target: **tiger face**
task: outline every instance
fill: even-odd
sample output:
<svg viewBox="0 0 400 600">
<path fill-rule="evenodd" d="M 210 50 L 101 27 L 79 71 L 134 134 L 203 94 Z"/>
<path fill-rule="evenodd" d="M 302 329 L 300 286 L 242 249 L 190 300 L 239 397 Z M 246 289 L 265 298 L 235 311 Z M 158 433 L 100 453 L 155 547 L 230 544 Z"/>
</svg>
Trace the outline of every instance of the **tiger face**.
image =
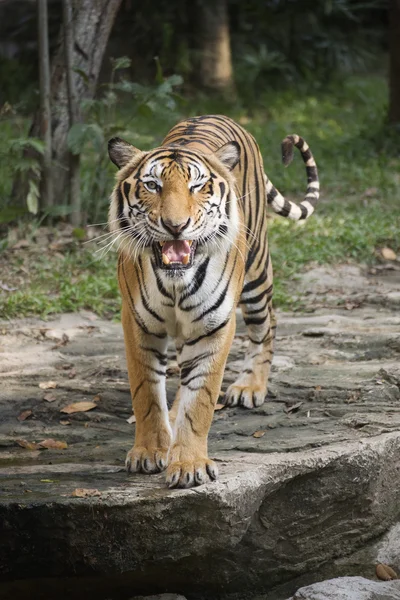
<svg viewBox="0 0 400 600">
<path fill-rule="evenodd" d="M 113 138 L 109 143 L 109 156 L 120 170 L 117 175 L 117 184 L 112 195 L 109 216 L 110 229 L 114 232 L 121 243 L 120 247 L 135 260 L 140 254 L 152 255 L 158 267 L 174 275 L 178 275 L 194 266 L 197 255 L 225 249 L 234 239 L 238 226 L 238 218 L 234 179 L 231 172 L 239 162 L 240 148 L 238 142 L 229 142 L 213 154 L 202 154 L 189 149 L 174 147 L 163 147 L 147 152 L 142 152 L 119 138 Z"/>
</svg>

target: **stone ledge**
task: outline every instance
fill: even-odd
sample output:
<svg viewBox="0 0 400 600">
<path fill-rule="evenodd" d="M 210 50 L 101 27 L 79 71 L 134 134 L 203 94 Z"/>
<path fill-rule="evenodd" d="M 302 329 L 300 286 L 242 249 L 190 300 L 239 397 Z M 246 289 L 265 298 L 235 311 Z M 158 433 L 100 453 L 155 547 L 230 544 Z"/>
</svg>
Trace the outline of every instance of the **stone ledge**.
<svg viewBox="0 0 400 600">
<path fill-rule="evenodd" d="M 215 595 L 269 588 L 302 573 L 315 570 L 322 564 L 339 555 L 349 554 L 388 529 L 400 517 L 400 433 L 394 432 L 342 446 L 334 444 L 329 447 L 288 455 L 278 454 L 226 455 L 221 480 L 194 490 L 171 491 L 164 489 L 162 476 L 136 476 L 127 483 L 124 475 L 85 472 L 85 485 L 99 489 L 102 496 L 85 499 L 59 497 L 65 483 L 79 487 L 78 473 L 59 467 L 53 493 L 29 503 L 0 501 L 1 540 L 0 545 L 1 575 L 3 579 L 29 578 L 95 574 L 113 576 L 122 572 L 132 589 L 146 587 L 149 593 L 159 591 L 153 575 L 168 589 L 175 589 L 186 594 Z M 39 468 L 23 476 L 27 486 L 41 476 Z M 3 481 L 15 477 L 14 468 L 9 474 L 3 469 Z"/>
</svg>

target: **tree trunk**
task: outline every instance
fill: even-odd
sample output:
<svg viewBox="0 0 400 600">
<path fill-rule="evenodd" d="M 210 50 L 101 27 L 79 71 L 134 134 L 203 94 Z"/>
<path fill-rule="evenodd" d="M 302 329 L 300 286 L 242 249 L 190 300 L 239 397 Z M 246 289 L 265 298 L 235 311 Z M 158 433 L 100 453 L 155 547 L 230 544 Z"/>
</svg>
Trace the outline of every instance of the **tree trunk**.
<svg viewBox="0 0 400 600">
<path fill-rule="evenodd" d="M 44 207 L 49 208 L 53 206 L 52 179 L 51 169 L 52 159 L 51 111 L 50 96 L 51 96 L 50 73 L 50 66 L 48 36 L 48 21 L 47 0 L 38 0 L 38 30 L 39 52 L 40 103 L 39 126 L 41 140 L 42 139 L 45 143 L 42 165 L 42 189 L 43 203 Z"/>
<path fill-rule="evenodd" d="M 73 56 L 76 102 L 80 106 L 83 99 L 93 97 L 95 92 L 98 77 L 104 53 L 115 16 L 122 0 L 74 0 L 74 42 Z M 67 198 L 69 170 L 69 154 L 66 141 L 70 125 L 68 99 L 67 80 L 67 71 L 65 61 L 65 51 L 63 41 L 63 30 L 61 30 L 60 41 L 52 61 L 51 70 L 51 113 L 52 135 L 52 182 L 55 205 L 67 205 Z M 17 198 L 26 197 L 25 180 L 18 180 L 14 186 L 13 195 Z M 40 116 L 38 112 L 34 118 L 30 134 L 37 137 L 40 132 Z M 83 74 L 78 74 L 77 69 Z"/>
<path fill-rule="evenodd" d="M 389 121 L 393 123 L 400 123 L 400 0 L 391 0 L 389 12 L 389 37 L 390 59 L 390 74 L 389 78 L 390 84 Z"/>
<path fill-rule="evenodd" d="M 218 91 L 232 91 L 234 87 L 231 57 L 229 21 L 227 6 L 227 0 L 202 0 L 199 13 L 200 43 L 201 54 L 200 61 L 200 81 L 203 86 Z"/>
<path fill-rule="evenodd" d="M 74 45 L 75 41 L 74 30 L 74 21 L 71 0 L 63 0 L 63 15 L 64 37 L 65 63 L 68 99 L 69 119 L 69 126 L 71 127 L 80 121 L 80 113 L 77 101 L 75 86 L 74 65 Z M 82 213 L 80 187 L 80 155 L 75 155 L 69 152 L 69 203 L 71 210 L 70 221 L 74 227 L 82 226 Z"/>
</svg>

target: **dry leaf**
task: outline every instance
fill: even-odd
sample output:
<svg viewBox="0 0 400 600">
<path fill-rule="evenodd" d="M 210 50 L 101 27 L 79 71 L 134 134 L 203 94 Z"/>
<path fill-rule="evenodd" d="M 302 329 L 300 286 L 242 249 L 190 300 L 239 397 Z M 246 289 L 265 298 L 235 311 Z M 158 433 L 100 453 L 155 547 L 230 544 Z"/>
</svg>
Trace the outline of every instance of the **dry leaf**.
<svg viewBox="0 0 400 600">
<path fill-rule="evenodd" d="M 51 347 L 52 350 L 66 345 L 69 341 L 69 338 L 64 332 L 61 339 L 55 345 Z"/>
<path fill-rule="evenodd" d="M 379 579 L 386 581 L 397 579 L 398 579 L 398 576 L 396 572 L 389 566 L 385 564 L 378 564 L 376 567 L 376 574 Z"/>
<path fill-rule="evenodd" d="M 75 378 L 75 377 L 77 373 L 76 374 L 76 369 L 73 368 L 68 374 L 68 377 L 71 379 Z"/>
<path fill-rule="evenodd" d="M 22 239 L 12 246 L 12 249 L 17 249 L 29 247 L 30 244 L 29 244 L 28 240 Z"/>
<path fill-rule="evenodd" d="M 11 287 L 7 284 L 0 281 L 0 288 L 1 290 L 9 292 L 15 291 L 19 288 L 13 287 Z"/>
<path fill-rule="evenodd" d="M 62 413 L 71 414 L 78 412 L 84 412 L 89 411 L 97 407 L 97 406 L 94 402 L 86 401 L 82 401 L 84 402 L 79 402 L 68 405 L 60 410 Z"/>
<path fill-rule="evenodd" d="M 16 418 L 20 421 L 24 421 L 33 414 L 31 410 L 26 410 L 22 412 L 21 412 L 19 416 Z"/>
<path fill-rule="evenodd" d="M 71 496 L 75 497 L 84 498 L 88 497 L 101 496 L 101 493 L 96 489 L 77 488 L 72 492 Z"/>
<path fill-rule="evenodd" d="M 390 248 L 386 247 L 385 247 L 381 249 L 381 251 L 382 257 L 386 260 L 396 260 L 397 257 L 395 252 Z"/>
<path fill-rule="evenodd" d="M 217 403 L 215 406 L 214 411 L 218 411 L 223 409 L 227 406 L 225 404 Z"/>
<path fill-rule="evenodd" d="M 288 414 L 294 412 L 296 412 L 303 404 L 303 402 L 299 402 L 297 403 L 292 405 L 284 408 L 284 411 Z"/>
<path fill-rule="evenodd" d="M 62 363 L 54 366 L 58 370 L 67 370 L 72 368 L 73 366 L 73 364 L 71 363 Z"/>
<path fill-rule="evenodd" d="M 55 389 L 57 386 L 57 382 L 52 381 L 49 381 L 45 382 L 40 382 L 39 385 L 40 388 L 45 390 L 50 389 Z"/>
<path fill-rule="evenodd" d="M 27 440 L 21 439 L 17 439 L 16 441 L 19 446 L 26 449 L 31 450 L 36 450 L 38 449 L 38 445 L 36 443 L 32 442 L 28 442 Z"/>
<path fill-rule="evenodd" d="M 58 398 L 53 393 L 49 393 L 44 395 L 43 400 L 47 401 L 48 402 L 52 402 L 56 400 Z"/>
<path fill-rule="evenodd" d="M 259 430 L 253 433 L 253 435 L 254 438 L 260 438 L 264 436 L 266 432 L 267 431 Z"/>
<path fill-rule="evenodd" d="M 95 397 L 94 395 L 93 402 L 95 402 L 101 401 L 101 396 L 100 394 L 97 394 Z"/>
<path fill-rule="evenodd" d="M 67 420 L 60 420 L 59 422 L 61 425 L 66 426 L 71 425 L 71 422 Z"/>
<path fill-rule="evenodd" d="M 318 392 L 322 391 L 322 387 L 319 385 L 318 385 L 315 387 L 315 391 Z"/>
<path fill-rule="evenodd" d="M 131 415 L 127 420 L 128 423 L 131 424 L 135 423 L 136 422 L 136 418 L 135 415 Z"/>
<path fill-rule="evenodd" d="M 51 449 L 64 449 L 68 448 L 67 442 L 63 441 L 57 441 L 53 439 L 46 439 L 41 442 L 38 443 L 38 446 L 42 448 Z"/>
</svg>

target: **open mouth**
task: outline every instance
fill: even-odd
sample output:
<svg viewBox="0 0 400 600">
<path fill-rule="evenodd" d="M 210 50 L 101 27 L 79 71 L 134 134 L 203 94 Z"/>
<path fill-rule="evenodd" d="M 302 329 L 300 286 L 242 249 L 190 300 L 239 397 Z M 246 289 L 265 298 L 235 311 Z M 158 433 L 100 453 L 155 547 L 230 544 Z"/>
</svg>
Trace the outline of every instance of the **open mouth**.
<svg viewBox="0 0 400 600">
<path fill-rule="evenodd" d="M 190 240 L 167 240 L 154 244 L 154 251 L 157 258 L 158 264 L 161 268 L 168 270 L 180 270 L 190 268 L 192 265 L 197 244 L 197 242 Z"/>
</svg>

